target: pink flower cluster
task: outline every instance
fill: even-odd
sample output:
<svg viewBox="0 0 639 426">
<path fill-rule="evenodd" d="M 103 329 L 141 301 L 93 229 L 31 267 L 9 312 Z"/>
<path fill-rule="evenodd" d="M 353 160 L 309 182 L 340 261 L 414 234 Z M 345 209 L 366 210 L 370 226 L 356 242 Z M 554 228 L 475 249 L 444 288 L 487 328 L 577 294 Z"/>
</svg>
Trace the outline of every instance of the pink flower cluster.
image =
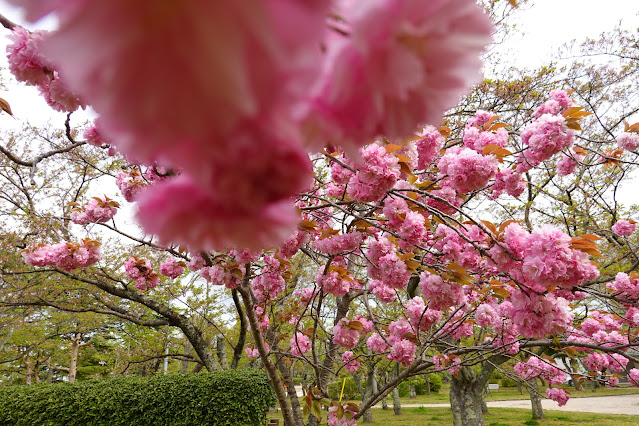
<svg viewBox="0 0 639 426">
<path fill-rule="evenodd" d="M 310 338 L 302 333 L 298 332 L 290 340 L 290 350 L 291 354 L 298 357 L 303 354 L 308 353 L 311 349 L 311 343 Z"/>
<path fill-rule="evenodd" d="M 53 266 L 69 271 L 79 268 L 86 268 L 96 263 L 99 259 L 100 250 L 99 252 L 100 243 L 90 239 L 84 239 L 81 243 L 77 244 L 64 241 L 53 245 L 49 245 L 39 244 L 25 249 L 21 253 L 26 263 L 32 266 L 42 267 Z"/>
<path fill-rule="evenodd" d="M 405 262 L 400 259 L 398 255 L 396 246 L 384 236 L 379 236 L 375 239 L 370 241 L 368 246 L 367 257 L 370 262 L 367 266 L 368 276 L 374 280 L 380 280 L 379 286 L 385 286 L 394 289 L 402 289 L 406 287 L 411 274 L 407 267 Z M 382 293 L 386 291 L 379 288 L 378 292 Z"/>
<path fill-rule="evenodd" d="M 497 158 L 493 155 L 482 155 L 468 148 L 457 148 L 449 148 L 444 155 L 437 162 L 437 166 L 440 171 L 440 177 L 445 179 L 441 185 L 448 185 L 460 193 L 467 193 L 484 188 L 497 172 Z"/>
<path fill-rule="evenodd" d="M 418 332 L 427 330 L 440 321 L 443 315 L 442 311 L 426 308 L 424 301 L 421 297 L 417 296 L 407 302 L 405 312 L 408 319 L 413 329 Z"/>
<path fill-rule="evenodd" d="M 338 407 L 334 406 L 330 406 L 328 410 L 327 419 L 327 426 L 357 426 L 357 420 L 352 417 L 357 413 L 348 406 L 343 407 L 344 413 L 341 418 L 338 418 Z"/>
<path fill-rule="evenodd" d="M 520 164 L 518 171 L 524 172 L 546 160 L 563 150 L 567 149 L 574 143 L 575 137 L 575 132 L 567 127 L 566 120 L 561 114 L 565 109 L 572 105 L 572 101 L 564 91 L 553 91 L 551 94 L 551 99 L 537 109 L 535 113 L 536 119 L 523 130 L 521 134 L 521 139 L 524 144 L 528 145 L 529 149 L 523 153 L 525 160 L 528 164 Z"/>
<path fill-rule="evenodd" d="M 124 263 L 125 271 L 129 278 L 135 281 L 136 288 L 143 290 L 149 290 L 155 288 L 159 282 L 159 276 L 152 268 L 150 261 L 146 259 L 139 259 L 135 257 L 132 257 Z"/>
<path fill-rule="evenodd" d="M 487 248 L 486 242 L 487 237 L 483 231 L 475 225 L 465 225 L 454 229 L 445 225 L 439 225 L 435 233 L 437 239 L 434 246 L 444 254 L 444 258 L 450 262 L 454 262 L 467 269 L 478 269 L 483 258 L 481 254 L 469 241 L 474 243 L 481 248 Z"/>
<path fill-rule="evenodd" d="M 628 380 L 633 386 L 638 387 L 639 387 L 639 369 L 633 368 L 629 370 L 628 375 Z"/>
<path fill-rule="evenodd" d="M 480 76 L 480 54 L 491 40 L 492 24 L 473 0 L 437 0 L 426 5 L 420 0 L 374 0 L 361 5 L 345 0 L 330 2 L 271 1 L 170 3 L 161 8 L 151 8 L 149 0 L 138 3 L 116 0 L 105 2 L 21 2 L 31 20 L 55 10 L 60 28 L 36 47 L 35 55 L 20 47 L 28 38 L 24 33 L 16 37 L 16 50 L 24 50 L 29 59 L 42 54 L 53 62 L 73 90 L 81 94 L 100 116 L 105 137 L 131 160 L 148 164 L 157 162 L 182 172 L 194 187 L 188 194 L 208 198 L 165 210 L 169 219 L 155 219 L 162 199 L 174 201 L 176 186 L 160 184 L 147 189 L 153 193 L 142 200 L 138 217 L 146 231 L 157 234 L 161 240 L 194 248 L 219 249 L 244 246 L 250 235 L 259 234 L 255 246 L 281 245 L 294 231 L 295 219 L 278 220 L 267 213 L 283 213 L 291 203 L 289 197 L 306 188 L 312 173 L 305 149 L 319 149 L 328 141 L 340 141 L 350 152 L 381 135 L 394 139 L 410 134 L 418 124 L 436 122 Z M 363 170 L 349 186 L 354 200 L 378 200 L 393 176 L 370 180 L 371 171 Z M 59 97 L 59 77 L 54 70 L 47 95 Z M 218 207 L 221 213 L 189 214 L 205 205 Z M 169 224 L 190 222 L 197 231 L 185 232 Z M 223 223 L 206 229 L 209 221 Z M 263 222 L 258 226 L 245 226 L 253 222 Z M 118 31 L 113 31 L 113 22 L 118 22 Z"/>
<path fill-rule="evenodd" d="M 185 263 L 174 258 L 170 258 L 161 264 L 160 269 L 160 273 L 172 279 L 176 278 L 183 274 L 185 270 Z"/>
<path fill-rule="evenodd" d="M 279 255 L 284 258 L 287 259 L 295 255 L 304 244 L 308 241 L 310 237 L 309 233 L 298 230 L 296 230 L 293 235 L 288 238 L 279 248 Z"/>
<path fill-rule="evenodd" d="M 361 160 L 356 173 L 349 180 L 347 192 L 348 196 L 354 200 L 363 202 L 376 201 L 382 198 L 386 192 L 393 187 L 400 176 L 400 170 L 397 157 L 392 154 L 387 153 L 385 148 L 375 143 L 373 143 L 360 150 Z"/>
<path fill-rule="evenodd" d="M 50 61 L 43 55 L 42 48 L 49 36 L 49 31 L 42 31 L 30 32 L 21 27 L 16 26 L 9 37 L 14 42 L 7 46 L 9 69 L 18 80 L 37 87 L 49 105 L 57 111 L 66 112 L 72 112 L 80 108 L 84 108 L 85 104 L 79 99 L 78 95 L 71 93 Z"/>
<path fill-rule="evenodd" d="M 373 333 L 367 340 L 366 342 L 368 349 L 375 353 L 381 353 L 385 352 L 389 349 L 389 345 L 379 333 Z"/>
<path fill-rule="evenodd" d="M 280 269 L 280 263 L 278 259 L 271 255 L 268 255 L 264 257 L 265 266 L 262 269 L 261 274 L 256 277 L 252 282 L 253 291 L 257 300 L 261 302 L 267 299 L 273 298 L 283 292 L 286 286 L 286 282 L 282 276 Z"/>
<path fill-rule="evenodd" d="M 434 126 L 428 125 L 423 128 L 423 129 L 419 134 L 420 138 L 415 143 L 418 155 L 418 160 L 416 169 L 421 170 L 427 170 L 437 157 L 445 141 L 444 137 L 441 134 Z"/>
<path fill-rule="evenodd" d="M 95 197 L 85 205 L 77 209 L 71 213 L 71 219 L 75 224 L 85 225 L 89 223 L 105 223 L 112 219 L 116 213 L 120 205 L 115 201 L 110 199 L 106 196 L 100 197 Z"/>
<path fill-rule="evenodd" d="M 461 369 L 461 363 L 462 361 L 460 357 L 452 355 L 437 355 L 433 357 L 433 362 L 435 369 L 440 371 L 444 370 L 448 371 L 451 375 L 457 374 Z"/>
<path fill-rule="evenodd" d="M 487 123 L 493 116 L 493 114 L 486 111 L 480 110 L 476 112 L 475 117 L 471 118 L 467 123 L 464 130 L 463 139 L 464 146 L 473 150 L 481 154 L 487 145 L 495 145 L 499 147 L 505 147 L 508 143 L 509 135 L 505 128 L 501 127 L 495 131 L 485 131 L 482 126 Z"/>
<path fill-rule="evenodd" d="M 639 299 L 639 279 L 631 277 L 625 273 L 620 272 L 615 275 L 615 280 L 606 284 L 606 287 L 610 290 L 621 295 L 626 298 L 633 299 Z"/>
<path fill-rule="evenodd" d="M 439 276 L 426 271 L 421 273 L 419 285 L 421 289 L 424 299 L 429 300 L 429 304 L 430 308 L 442 311 L 446 310 L 451 307 L 455 307 L 463 305 L 467 302 L 467 297 L 462 286 L 458 283 L 444 280 Z"/>
<path fill-rule="evenodd" d="M 636 225 L 633 220 L 632 222 L 623 219 L 617 221 L 611 228 L 614 233 L 620 236 L 629 236 L 635 231 Z"/>
<path fill-rule="evenodd" d="M 363 235 L 358 232 L 352 232 L 348 233 L 328 236 L 327 238 L 319 239 L 313 242 L 311 246 L 315 249 L 329 256 L 334 256 L 341 253 L 353 251 L 357 249 L 363 240 Z"/>
<path fill-rule="evenodd" d="M 353 373 L 358 370 L 360 366 L 360 362 L 358 361 L 357 360 L 352 351 L 347 351 L 341 356 L 342 360 L 345 364 L 344 368 L 348 371 L 352 373 Z"/>
<path fill-rule="evenodd" d="M 518 197 L 526 190 L 526 182 L 522 174 L 516 172 L 511 169 L 504 169 L 497 172 L 495 176 L 495 181 L 492 187 L 492 198 L 495 199 L 499 197 L 504 192 L 513 197 Z"/>
<path fill-rule="evenodd" d="M 116 183 L 126 201 L 131 202 L 135 201 L 141 190 L 148 185 L 137 168 L 135 168 L 128 171 L 121 171 L 116 177 Z"/>
<path fill-rule="evenodd" d="M 631 151 L 636 151 L 639 147 L 639 133 L 633 132 L 623 132 L 617 136 L 616 139 L 619 147 L 626 150 Z"/>
<path fill-rule="evenodd" d="M 545 393 L 548 398 L 558 403 L 560 407 L 565 405 L 569 399 L 569 395 L 567 394 L 565 390 L 558 388 L 548 388 Z"/>
<path fill-rule="evenodd" d="M 357 314 L 352 320 L 343 318 L 333 327 L 333 342 L 342 347 L 350 349 L 356 346 L 359 341 L 360 337 L 371 332 L 373 328 L 373 323 Z"/>
<path fill-rule="evenodd" d="M 544 295 L 531 294 L 518 290 L 513 290 L 510 297 L 511 307 L 508 317 L 516 324 L 519 332 L 526 337 L 533 338 L 542 338 L 548 335 L 558 334 L 562 333 L 571 325 L 575 315 L 570 310 L 568 302 L 564 299 L 549 293 Z"/>
<path fill-rule="evenodd" d="M 536 290 L 543 291 L 548 288 L 559 287 L 569 290 L 585 281 L 596 278 L 599 272 L 595 265 L 591 262 L 585 252 L 571 248 L 572 241 L 571 237 L 552 225 L 546 224 L 530 233 L 526 232 L 518 223 L 511 223 L 504 232 L 504 240 L 500 247 L 496 245 L 490 249 L 491 258 L 495 261 L 500 271 L 510 273 L 516 278 Z M 513 257 L 524 260 L 516 261 L 502 251 L 502 247 L 509 249 Z"/>
<path fill-rule="evenodd" d="M 245 352 L 250 359 L 255 359 L 259 358 L 259 350 L 256 348 L 249 346 L 245 347 Z M 266 348 L 266 352 L 269 353 L 270 349 L 268 343 L 264 342 L 265 348 Z"/>
<path fill-rule="evenodd" d="M 559 385 L 564 383 L 567 377 L 566 373 L 550 363 L 550 361 L 541 359 L 537 357 L 531 357 L 525 363 L 519 362 L 514 366 L 514 372 L 525 380 L 529 380 L 537 377 L 541 377 L 548 381 L 550 384 Z"/>
<path fill-rule="evenodd" d="M 583 160 L 584 155 L 578 154 L 574 152 L 570 152 L 570 155 L 564 154 L 560 160 L 557 164 L 557 174 L 561 176 L 566 176 L 572 174 L 576 170 L 579 165 L 579 162 Z"/>
</svg>

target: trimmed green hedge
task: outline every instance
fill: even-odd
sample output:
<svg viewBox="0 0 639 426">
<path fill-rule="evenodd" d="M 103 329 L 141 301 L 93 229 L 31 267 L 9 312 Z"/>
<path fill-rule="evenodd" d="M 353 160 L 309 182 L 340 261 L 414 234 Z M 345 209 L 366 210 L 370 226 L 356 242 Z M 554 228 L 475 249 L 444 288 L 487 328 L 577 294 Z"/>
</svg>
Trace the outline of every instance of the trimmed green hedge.
<svg viewBox="0 0 639 426">
<path fill-rule="evenodd" d="M 256 370 L 231 370 L 219 372 L 180 375 L 142 377 L 138 376 L 79 382 L 72 384 L 66 383 L 0 387 L 0 425 L 56 425 L 261 425 L 266 424 L 266 412 L 276 399 L 264 374 Z"/>
</svg>

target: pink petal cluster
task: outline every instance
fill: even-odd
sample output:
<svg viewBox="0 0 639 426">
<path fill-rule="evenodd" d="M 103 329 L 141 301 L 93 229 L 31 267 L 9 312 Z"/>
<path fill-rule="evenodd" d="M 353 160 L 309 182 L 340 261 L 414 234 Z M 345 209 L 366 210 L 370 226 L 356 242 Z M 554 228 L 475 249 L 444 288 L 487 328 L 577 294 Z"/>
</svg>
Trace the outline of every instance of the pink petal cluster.
<svg viewBox="0 0 639 426">
<path fill-rule="evenodd" d="M 427 196 L 426 203 L 430 206 L 446 214 L 451 215 L 456 213 L 458 208 L 462 205 L 463 199 L 458 195 L 456 190 L 448 186 L 444 186 L 443 188 L 430 191 Z"/>
<path fill-rule="evenodd" d="M 172 279 L 176 278 L 183 274 L 185 270 L 185 263 L 182 261 L 174 258 L 170 258 L 161 264 L 160 269 L 160 273 Z"/>
<path fill-rule="evenodd" d="M 467 302 L 467 297 L 462 286 L 458 283 L 444 280 L 439 276 L 426 271 L 421 273 L 419 285 L 423 295 L 424 299 L 429 301 L 430 308 L 442 311 L 446 310 L 451 307 L 463 305 Z"/>
<path fill-rule="evenodd" d="M 342 253 L 357 250 L 363 239 L 363 235 L 358 232 L 351 232 L 343 234 L 333 235 L 314 241 L 311 245 L 313 248 L 327 255 L 332 256 Z"/>
<path fill-rule="evenodd" d="M 461 363 L 462 361 L 460 357 L 452 355 L 437 355 L 433 357 L 433 363 L 437 371 L 446 370 L 452 375 L 457 374 L 461 369 Z"/>
<path fill-rule="evenodd" d="M 351 320 L 343 318 L 333 327 L 333 337 L 332 341 L 339 346 L 350 349 L 356 346 L 359 341 L 360 337 L 371 332 L 373 327 L 372 322 L 358 315 Z"/>
<path fill-rule="evenodd" d="M 495 176 L 495 182 L 492 187 L 492 198 L 495 199 L 499 197 L 504 192 L 513 197 L 518 197 L 526 190 L 526 182 L 522 174 L 516 172 L 511 169 L 505 169 L 497 172 Z"/>
<path fill-rule="evenodd" d="M 400 170 L 397 157 L 388 153 L 385 148 L 375 143 L 373 143 L 360 150 L 360 153 L 362 161 L 357 170 L 356 174 L 349 179 L 347 193 L 349 197 L 357 201 L 366 202 L 379 200 L 393 187 L 400 176 Z"/>
<path fill-rule="evenodd" d="M 391 138 L 406 136 L 414 131 L 417 123 L 438 123 L 444 110 L 455 104 L 465 88 L 479 79 L 477 57 L 490 38 L 490 24 L 472 0 L 432 1 L 426 5 L 418 0 L 375 0 L 364 2 L 337 1 L 335 15 L 340 17 L 338 24 L 349 37 L 333 34 L 327 38 L 326 57 L 319 80 L 313 91 L 312 104 L 309 113 L 313 127 L 325 129 L 319 138 L 361 144 L 371 138 L 371 134 L 385 135 Z"/>
<path fill-rule="evenodd" d="M 89 223 L 105 223 L 112 219 L 117 212 L 119 204 L 105 196 L 101 197 L 95 197 L 85 205 L 71 213 L 71 219 L 75 224 L 85 225 Z"/>
<path fill-rule="evenodd" d="M 500 247 L 496 245 L 490 249 L 491 258 L 495 261 L 500 271 L 511 273 L 515 277 L 535 289 L 543 291 L 547 288 L 559 287 L 569 290 L 585 281 L 596 278 L 599 272 L 595 265 L 590 261 L 586 253 L 570 247 L 572 243 L 571 237 L 552 225 L 546 224 L 530 233 L 526 232 L 518 223 L 511 223 L 504 232 L 504 240 Z M 522 261 L 516 261 L 504 252 L 502 248 L 509 249 L 514 258 L 524 259 Z"/>
<path fill-rule="evenodd" d="M 426 331 L 441 320 L 443 313 L 438 310 L 426 308 L 424 301 L 421 297 L 417 296 L 407 302 L 405 312 L 410 323 L 414 330 L 418 331 Z"/>
<path fill-rule="evenodd" d="M 617 221 L 611 228 L 614 233 L 620 236 L 629 236 L 635 231 L 636 225 L 635 223 L 632 223 L 627 220 L 621 220 Z"/>
<path fill-rule="evenodd" d="M 260 358 L 259 357 L 259 351 L 257 348 L 253 348 L 253 347 L 248 346 L 245 348 L 245 352 L 249 358 L 254 359 Z M 266 348 L 266 352 L 269 353 L 270 349 L 268 343 L 264 342 L 265 348 Z"/>
<path fill-rule="evenodd" d="M 348 371 L 352 373 L 353 373 L 358 370 L 360 366 L 360 362 L 354 357 L 354 353 L 351 351 L 347 351 L 341 356 L 342 360 L 345 364 L 344 368 Z"/>
<path fill-rule="evenodd" d="M 311 343 L 310 338 L 302 333 L 298 332 L 290 340 L 290 350 L 291 354 L 298 357 L 303 354 L 308 353 L 311 349 Z"/>
<path fill-rule="evenodd" d="M 344 413 L 348 413 L 350 416 L 344 415 L 339 419 L 337 412 L 338 408 L 335 406 L 331 406 L 328 411 L 327 418 L 327 426 L 357 426 L 357 420 L 352 417 L 357 413 L 352 410 L 348 408 L 350 406 L 343 407 Z"/>
<path fill-rule="evenodd" d="M 116 177 L 116 183 L 126 201 L 131 202 L 135 201 L 141 190 L 148 185 L 137 168 L 135 168 L 128 171 L 121 171 Z"/>
<path fill-rule="evenodd" d="M 557 174 L 561 176 L 566 176 L 572 174 L 576 170 L 579 165 L 579 162 L 583 160 L 584 156 L 571 151 L 570 155 L 564 154 L 560 160 L 557 164 Z"/>
<path fill-rule="evenodd" d="M 387 355 L 387 359 L 392 360 L 401 364 L 402 366 L 407 367 L 414 362 L 415 358 L 416 345 L 409 340 L 401 339 L 392 344 L 390 354 Z"/>
<path fill-rule="evenodd" d="M 444 155 L 437 162 L 437 166 L 440 171 L 440 177 L 445 179 L 441 185 L 447 185 L 461 193 L 467 193 L 484 188 L 497 172 L 497 158 L 492 155 L 482 155 L 468 148 L 457 148 L 449 148 Z"/>
<path fill-rule="evenodd" d="M 93 125 L 90 126 L 84 129 L 83 136 L 88 144 L 93 146 L 100 147 L 108 144 L 107 140 L 104 137 L 99 129 L 99 123 L 100 121 L 99 118 L 94 121 Z"/>
<path fill-rule="evenodd" d="M 402 289 L 406 287 L 411 274 L 406 265 L 398 256 L 397 249 L 386 237 L 380 236 L 373 240 L 371 240 L 368 246 L 367 257 L 370 263 L 367 266 L 368 276 L 373 279 L 382 281 L 384 285 L 394 289 Z"/>
<path fill-rule="evenodd" d="M 633 132 L 621 132 L 616 138 L 619 147 L 626 150 L 631 151 L 636 151 L 639 147 L 639 133 Z"/>
<path fill-rule="evenodd" d="M 481 229 L 475 225 L 466 225 L 458 227 L 454 229 L 445 225 L 439 225 L 434 235 L 438 238 L 435 243 L 435 248 L 439 250 L 445 255 L 444 259 L 454 262 L 467 269 L 477 269 L 482 259 L 482 255 L 472 243 L 481 248 L 487 248 L 486 242 L 487 237 Z"/>
<path fill-rule="evenodd" d="M 533 115 L 535 118 L 539 118 L 545 114 L 557 115 L 563 113 L 567 109 L 573 106 L 574 101 L 566 91 L 557 89 L 550 92 L 550 99 L 536 109 Z"/>
<path fill-rule="evenodd" d="M 415 143 L 418 155 L 418 160 L 416 169 L 421 170 L 427 170 L 437 157 L 445 141 L 444 138 L 435 126 L 428 125 L 423 128 L 423 130 L 419 133 L 420 139 L 416 140 Z"/>
<path fill-rule="evenodd" d="M 268 255 L 264 257 L 265 266 L 262 269 L 261 274 L 256 277 L 252 282 L 253 291 L 258 302 L 273 298 L 283 292 L 286 286 L 286 283 L 281 273 L 279 260 L 272 255 Z"/>
<path fill-rule="evenodd" d="M 606 287 L 616 293 L 619 293 L 623 296 L 630 299 L 639 299 L 639 279 L 630 277 L 627 273 L 620 272 L 615 275 L 615 280 L 606 284 Z"/>
<path fill-rule="evenodd" d="M 514 372 L 525 380 L 529 380 L 537 377 L 541 377 L 546 380 L 551 384 L 559 385 L 564 383 L 567 377 L 566 373 L 553 365 L 548 361 L 533 356 L 526 361 L 525 363 L 519 362 L 514 366 Z"/>
<path fill-rule="evenodd" d="M 629 370 L 628 375 L 628 380 L 633 386 L 638 387 L 639 387 L 639 369 L 633 368 Z"/>
<path fill-rule="evenodd" d="M 41 244 L 29 247 L 21 252 L 26 263 L 32 266 L 42 267 L 53 266 L 69 271 L 79 268 L 86 268 L 96 263 L 99 259 L 100 251 L 99 252 L 100 243 L 89 239 L 85 239 L 79 244 L 64 242 L 65 241 L 52 245 L 47 245 Z"/>
<path fill-rule="evenodd" d="M 63 112 L 72 112 L 79 108 L 84 108 L 85 104 L 80 100 L 76 94 L 72 93 L 62 81 L 58 73 L 43 53 L 43 47 L 51 34 L 46 31 L 30 32 L 21 27 L 16 26 L 9 37 L 14 42 L 7 46 L 9 69 L 18 80 L 37 87 L 47 102 L 53 109 Z"/>
<path fill-rule="evenodd" d="M 338 297 L 342 297 L 350 290 L 353 283 L 354 282 L 352 278 L 346 271 L 334 269 L 330 269 L 325 273 L 325 268 L 320 266 L 316 279 L 317 283 L 324 292 Z"/>
<path fill-rule="evenodd" d="M 159 282 L 159 276 L 153 269 L 149 260 L 145 259 L 139 259 L 135 257 L 132 257 L 124 263 L 125 271 L 129 278 L 135 281 L 136 288 L 143 290 L 149 290 L 155 288 Z"/>
<path fill-rule="evenodd" d="M 509 134 L 503 127 L 498 129 L 495 131 L 486 131 L 482 128 L 493 117 L 492 113 L 478 109 L 475 116 L 468 120 L 467 124 L 465 126 L 463 137 L 462 139 L 465 147 L 469 148 L 481 154 L 487 145 L 495 145 L 501 147 L 505 147 L 508 143 Z"/>
<path fill-rule="evenodd" d="M 183 175 L 154 185 L 144 192 L 139 199 L 137 218 L 146 231 L 160 236 L 160 241 L 185 246 L 195 250 L 217 248 L 221 250 L 231 247 L 239 247 L 253 249 L 263 248 L 276 241 L 283 242 L 292 234 L 299 218 L 292 205 L 286 201 L 259 206 L 240 212 L 233 209 L 213 196 L 191 180 Z M 190 226 L 184 227 L 185 222 Z"/>
<path fill-rule="evenodd" d="M 383 337 L 377 333 L 373 333 L 367 340 L 366 343 L 369 350 L 375 353 L 382 353 L 387 351 L 390 347 Z"/>
<path fill-rule="evenodd" d="M 493 327 L 498 328 L 501 323 L 501 319 L 496 309 L 490 304 L 486 303 L 483 303 L 476 307 L 475 314 L 475 319 L 478 326 L 486 328 L 489 327 Z"/>
<path fill-rule="evenodd" d="M 532 166 L 536 166 L 556 154 L 572 146 L 575 139 L 575 132 L 567 127 L 566 120 L 563 116 L 559 115 L 544 114 L 527 126 L 521 133 L 521 141 L 530 148 L 524 152 L 525 160 Z"/>
<path fill-rule="evenodd" d="M 560 407 L 565 405 L 569 399 L 569 397 L 565 390 L 558 388 L 548 388 L 545 393 L 548 398 L 558 403 Z"/>
<path fill-rule="evenodd" d="M 368 285 L 371 292 L 376 298 L 385 303 L 391 303 L 396 299 L 397 295 L 395 289 L 387 285 L 381 280 L 371 280 Z"/>
<path fill-rule="evenodd" d="M 297 230 L 279 247 L 279 255 L 286 259 L 290 258 L 295 255 L 304 244 L 307 243 L 311 236 L 306 232 Z"/>
<path fill-rule="evenodd" d="M 208 282 L 214 285 L 223 286 L 232 289 L 238 287 L 237 278 L 233 276 L 230 272 L 221 267 L 217 265 L 211 266 L 204 266 L 198 270 L 198 274 Z"/>
<path fill-rule="evenodd" d="M 512 292 L 510 299 L 512 306 L 508 316 L 517 326 L 520 333 L 526 337 L 533 338 L 542 338 L 548 335 L 559 334 L 563 333 L 572 323 L 574 316 L 570 309 L 566 300 L 562 298 L 558 298 L 551 294 L 542 295 L 532 294 L 528 294 L 522 291 L 517 290 Z"/>
</svg>

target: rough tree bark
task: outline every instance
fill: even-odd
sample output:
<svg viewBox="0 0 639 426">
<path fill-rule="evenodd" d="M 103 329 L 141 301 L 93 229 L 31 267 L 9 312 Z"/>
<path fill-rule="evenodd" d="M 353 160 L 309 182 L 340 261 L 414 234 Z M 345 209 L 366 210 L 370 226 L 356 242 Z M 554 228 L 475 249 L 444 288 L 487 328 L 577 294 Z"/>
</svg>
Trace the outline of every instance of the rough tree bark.
<svg viewBox="0 0 639 426">
<path fill-rule="evenodd" d="M 484 420 L 482 406 L 482 402 L 489 378 L 496 366 L 506 361 L 508 358 L 501 355 L 497 355 L 487 359 L 479 373 L 469 367 L 462 367 L 458 374 L 451 378 L 450 399 L 454 426 L 484 426 Z"/>
<path fill-rule="evenodd" d="M 375 390 L 375 375 L 373 366 L 369 366 L 367 374 L 365 398 L 367 399 L 373 397 Z M 373 411 L 371 407 L 364 412 L 363 419 L 363 423 L 373 423 Z"/>
<path fill-rule="evenodd" d="M 527 389 L 530 395 L 531 404 L 532 408 L 532 419 L 536 420 L 540 420 L 545 418 L 545 416 L 542 405 L 537 378 L 530 379 L 526 383 Z"/>
</svg>

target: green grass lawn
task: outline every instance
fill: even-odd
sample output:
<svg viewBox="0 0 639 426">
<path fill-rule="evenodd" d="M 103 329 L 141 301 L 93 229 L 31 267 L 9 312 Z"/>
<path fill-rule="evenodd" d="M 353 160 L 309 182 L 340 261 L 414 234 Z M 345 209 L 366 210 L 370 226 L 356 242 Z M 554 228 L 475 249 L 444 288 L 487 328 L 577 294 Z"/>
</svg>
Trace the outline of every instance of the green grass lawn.
<svg viewBox="0 0 639 426">
<path fill-rule="evenodd" d="M 592 426 L 606 425 L 615 426 L 622 426 L 639 425 L 639 416 L 567 412 L 545 410 L 546 420 L 535 422 L 531 420 L 530 409 L 491 408 L 489 413 L 484 418 L 486 426 L 532 425 L 549 426 L 567 426 L 579 424 L 588 424 Z M 391 407 L 387 410 L 377 409 L 373 411 L 373 423 L 366 423 L 370 425 L 384 425 L 419 426 L 423 425 L 436 426 L 450 426 L 452 422 L 452 415 L 449 408 L 427 408 L 423 407 L 413 408 L 404 408 L 402 416 L 395 416 Z M 282 422 L 281 414 L 269 414 L 268 418 L 280 418 L 280 426 Z M 326 412 L 324 414 L 322 425 L 326 425 Z M 363 424 L 361 420 L 357 424 Z"/>
<path fill-rule="evenodd" d="M 609 388 L 601 387 L 593 391 L 588 387 L 581 391 L 576 391 L 573 387 L 563 386 L 570 394 L 571 398 L 618 395 L 633 394 L 639 394 L 639 388 L 630 386 L 621 388 Z M 418 395 L 414 400 L 407 397 L 400 398 L 402 404 L 424 404 L 449 403 L 449 384 L 444 384 L 441 390 L 437 393 L 431 393 L 431 395 Z M 529 393 L 524 389 L 522 394 L 514 387 L 512 388 L 501 388 L 497 391 L 492 391 L 486 395 L 486 401 L 525 399 L 529 399 Z M 545 395 L 545 388 L 540 388 L 541 395 Z M 393 402 L 388 398 L 389 405 Z"/>
</svg>

